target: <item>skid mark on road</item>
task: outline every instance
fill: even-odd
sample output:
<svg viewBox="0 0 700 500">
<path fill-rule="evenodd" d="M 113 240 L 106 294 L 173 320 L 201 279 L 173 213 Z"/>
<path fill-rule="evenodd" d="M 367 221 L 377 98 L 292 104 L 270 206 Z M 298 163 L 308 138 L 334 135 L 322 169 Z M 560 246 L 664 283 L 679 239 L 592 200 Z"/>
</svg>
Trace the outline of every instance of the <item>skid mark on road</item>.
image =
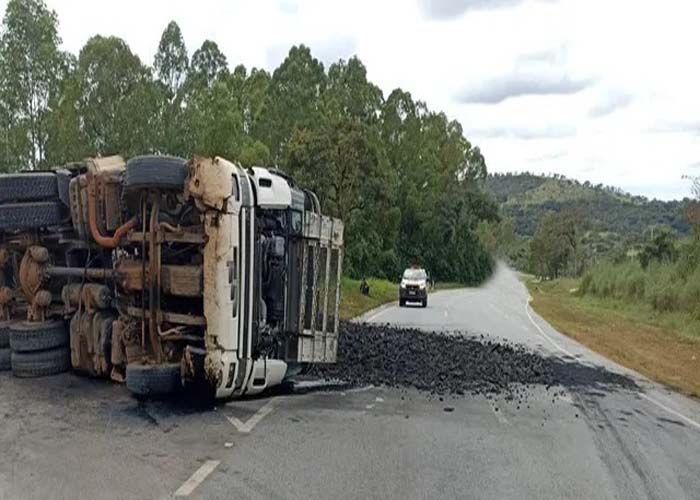
<svg viewBox="0 0 700 500">
<path fill-rule="evenodd" d="M 650 402 L 656 406 L 664 410 L 670 414 L 676 416 L 697 429 L 700 430 L 700 423 L 668 407 L 662 403 L 651 397 L 643 393 L 638 394 L 644 399 Z"/>
<path fill-rule="evenodd" d="M 230 416 L 226 416 L 227 420 L 235 427 L 239 433 L 250 433 L 256 425 L 268 414 L 273 411 L 273 402 L 271 399 L 251 417 L 246 421 L 244 422 L 237 418 Z"/>
<path fill-rule="evenodd" d="M 664 411 L 681 419 L 700 431 L 700 423 L 676 411 L 644 393 L 639 393 L 639 396 L 653 404 Z M 540 333 L 542 337 L 549 341 L 553 346 L 562 352 L 572 357 L 576 357 L 571 353 L 562 347 L 546 334 L 534 320 L 529 312 L 529 304 L 532 297 L 528 297 L 525 306 L 525 310 L 530 321 L 537 329 Z"/>
<path fill-rule="evenodd" d="M 208 460 L 196 471 L 175 491 L 174 496 L 177 497 L 185 497 L 190 495 L 194 489 L 202 483 L 221 462 L 218 460 Z"/>
</svg>

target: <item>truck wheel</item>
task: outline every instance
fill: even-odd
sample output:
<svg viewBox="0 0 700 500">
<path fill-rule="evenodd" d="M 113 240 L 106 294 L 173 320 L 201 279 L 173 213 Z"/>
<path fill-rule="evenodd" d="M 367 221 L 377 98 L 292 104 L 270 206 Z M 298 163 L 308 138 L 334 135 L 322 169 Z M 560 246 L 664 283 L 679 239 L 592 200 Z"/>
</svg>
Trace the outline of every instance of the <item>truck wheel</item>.
<svg viewBox="0 0 700 500">
<path fill-rule="evenodd" d="M 28 378 L 39 377 L 56 374 L 66 371 L 70 368 L 70 349 L 67 347 L 58 347 L 60 348 L 34 352 L 11 352 L 11 363 L 13 375 L 22 378 Z"/>
<path fill-rule="evenodd" d="M 55 174 L 51 172 L 41 172 L 29 173 L 25 173 L 7 174 L 0 177 L 0 203 L 14 201 L 39 200 L 56 200 L 58 197 L 57 178 Z"/>
<path fill-rule="evenodd" d="M 405 301 L 403 299 L 399 299 L 399 307 L 404 307 L 405 305 Z"/>
<path fill-rule="evenodd" d="M 8 348 L 2 348 L 0 351 L 0 371 L 7 371 L 11 369 L 11 350 Z"/>
<path fill-rule="evenodd" d="M 126 370 L 126 384 L 128 389 L 134 394 L 138 396 L 161 395 L 170 394 L 179 391 L 182 387 L 181 369 L 179 363 L 169 363 L 157 365 L 149 365 L 135 362 L 127 365 Z"/>
<path fill-rule="evenodd" d="M 57 225 L 61 222 L 61 206 L 60 202 L 35 202 L 31 203 L 16 203 L 0 205 L 0 231 L 29 229 L 33 229 Z"/>
<path fill-rule="evenodd" d="M 150 188 L 169 189 L 183 189 L 188 172 L 187 163 L 184 159 L 168 156 L 149 155 L 136 157 L 129 160 L 126 165 L 126 187 L 129 189 Z"/>
<path fill-rule="evenodd" d="M 69 333 L 66 328 L 63 320 L 52 320 L 43 322 L 33 322 L 25 321 L 13 323 L 10 327 L 10 347 L 15 352 L 28 352 L 41 351 L 58 347 L 67 346 L 69 343 Z"/>
<path fill-rule="evenodd" d="M 11 320 L 7 320 L 5 321 L 0 321 L 0 349 L 9 347 L 9 336 L 10 332 L 9 328 L 13 321 Z"/>
<path fill-rule="evenodd" d="M 427 306 L 428 301 L 426 297 L 425 299 L 423 299 L 422 303 L 422 307 L 424 308 L 428 307 Z"/>
</svg>

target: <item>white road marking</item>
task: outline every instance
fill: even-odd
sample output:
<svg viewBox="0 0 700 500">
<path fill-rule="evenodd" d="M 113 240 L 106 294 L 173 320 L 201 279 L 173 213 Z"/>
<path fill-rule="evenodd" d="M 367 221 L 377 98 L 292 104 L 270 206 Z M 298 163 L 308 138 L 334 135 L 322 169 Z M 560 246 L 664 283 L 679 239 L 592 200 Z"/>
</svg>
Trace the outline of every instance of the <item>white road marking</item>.
<svg viewBox="0 0 700 500">
<path fill-rule="evenodd" d="M 507 418 L 504 416 L 501 410 L 497 408 L 495 404 L 490 404 L 491 409 L 499 423 L 503 424 L 507 424 L 508 422 Z"/>
<path fill-rule="evenodd" d="M 273 410 L 272 400 L 271 400 L 258 410 L 251 418 L 244 422 L 235 417 L 227 416 L 226 417 L 236 428 L 239 433 L 250 433 L 256 425 L 267 415 Z"/>
<path fill-rule="evenodd" d="M 525 306 L 525 311 L 530 321 L 535 327 L 539 332 L 542 337 L 550 343 L 557 349 L 566 354 L 574 358 L 574 355 L 570 352 L 562 347 L 543 331 L 543 330 L 534 320 L 529 311 L 529 303 L 532 297 L 528 297 L 528 301 L 526 301 Z"/>
<path fill-rule="evenodd" d="M 669 413 L 681 419 L 692 426 L 700 430 L 700 423 L 668 407 L 662 403 L 651 397 L 643 393 L 638 394 L 646 400 Z"/>
<path fill-rule="evenodd" d="M 174 496 L 177 497 L 185 497 L 190 495 L 198 485 L 202 483 L 213 470 L 220 464 L 220 460 L 208 460 L 196 471 L 192 475 L 189 479 L 188 479 L 175 491 Z"/>
<path fill-rule="evenodd" d="M 668 407 L 662 403 L 651 397 L 646 394 L 640 392 L 639 395 L 644 399 L 670 414 L 676 416 L 697 429 L 700 430 L 700 423 Z M 529 302 L 532 298 L 528 296 L 528 301 L 526 302 L 525 309 L 529 319 L 538 330 L 542 336 L 558 349 L 568 355 L 574 357 L 571 353 L 557 344 L 555 341 L 545 334 L 543 330 L 539 326 L 533 319 L 529 312 Z"/>
<path fill-rule="evenodd" d="M 374 314 L 364 320 L 366 322 L 373 322 L 377 318 L 388 310 L 388 307 L 386 307 Z"/>
</svg>

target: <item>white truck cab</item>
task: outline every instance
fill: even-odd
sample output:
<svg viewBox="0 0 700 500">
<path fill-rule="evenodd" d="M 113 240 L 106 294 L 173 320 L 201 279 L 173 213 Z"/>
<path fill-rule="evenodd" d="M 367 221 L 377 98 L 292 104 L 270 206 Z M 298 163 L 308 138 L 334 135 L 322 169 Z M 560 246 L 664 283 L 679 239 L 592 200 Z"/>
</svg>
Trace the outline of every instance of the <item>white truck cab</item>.
<svg viewBox="0 0 700 500">
<path fill-rule="evenodd" d="M 119 156 L 84 160 L 47 173 L 0 175 L 0 261 L 7 273 L 0 273 L 0 318 L 41 350 L 64 349 L 55 353 L 56 363 L 41 373 L 60 371 L 68 365 L 62 350 L 70 353 L 70 367 L 79 372 L 123 382 L 138 396 L 175 392 L 184 386 L 222 398 L 256 394 L 307 368 L 312 363 L 333 363 L 336 358 L 344 228 L 342 221 L 321 214 L 318 198 L 281 171 L 259 167 L 248 168 L 219 157 L 184 159 L 154 155 L 125 160 Z M 35 354 L 25 353 L 29 367 Z"/>
</svg>

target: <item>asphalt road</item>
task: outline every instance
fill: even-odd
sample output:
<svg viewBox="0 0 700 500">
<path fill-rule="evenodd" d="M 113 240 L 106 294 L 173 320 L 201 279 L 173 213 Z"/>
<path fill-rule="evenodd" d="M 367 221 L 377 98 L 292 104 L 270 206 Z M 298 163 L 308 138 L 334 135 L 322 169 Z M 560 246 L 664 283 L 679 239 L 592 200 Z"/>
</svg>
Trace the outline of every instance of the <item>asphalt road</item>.
<svg viewBox="0 0 700 500">
<path fill-rule="evenodd" d="M 311 387 L 297 394 L 231 402 L 204 413 L 168 402 L 137 403 L 122 387 L 67 374 L 40 380 L 17 380 L 5 374 L 0 376 L 0 498 L 170 498 L 176 495 L 191 498 L 483 498 L 487 499 L 700 498 L 700 404 L 639 378 L 640 390 L 580 390 L 553 399 L 551 389 L 532 387 L 525 402 L 470 396 L 441 400 L 414 392 L 372 387 L 349 390 L 327 390 Z M 527 292 L 512 272 L 502 266 L 489 283 L 480 288 L 432 293 L 427 309 L 386 307 L 367 315 L 367 321 L 482 334 L 520 343 L 548 355 L 565 357 L 573 362 L 596 364 L 637 377 L 559 334 L 527 307 Z"/>
</svg>

